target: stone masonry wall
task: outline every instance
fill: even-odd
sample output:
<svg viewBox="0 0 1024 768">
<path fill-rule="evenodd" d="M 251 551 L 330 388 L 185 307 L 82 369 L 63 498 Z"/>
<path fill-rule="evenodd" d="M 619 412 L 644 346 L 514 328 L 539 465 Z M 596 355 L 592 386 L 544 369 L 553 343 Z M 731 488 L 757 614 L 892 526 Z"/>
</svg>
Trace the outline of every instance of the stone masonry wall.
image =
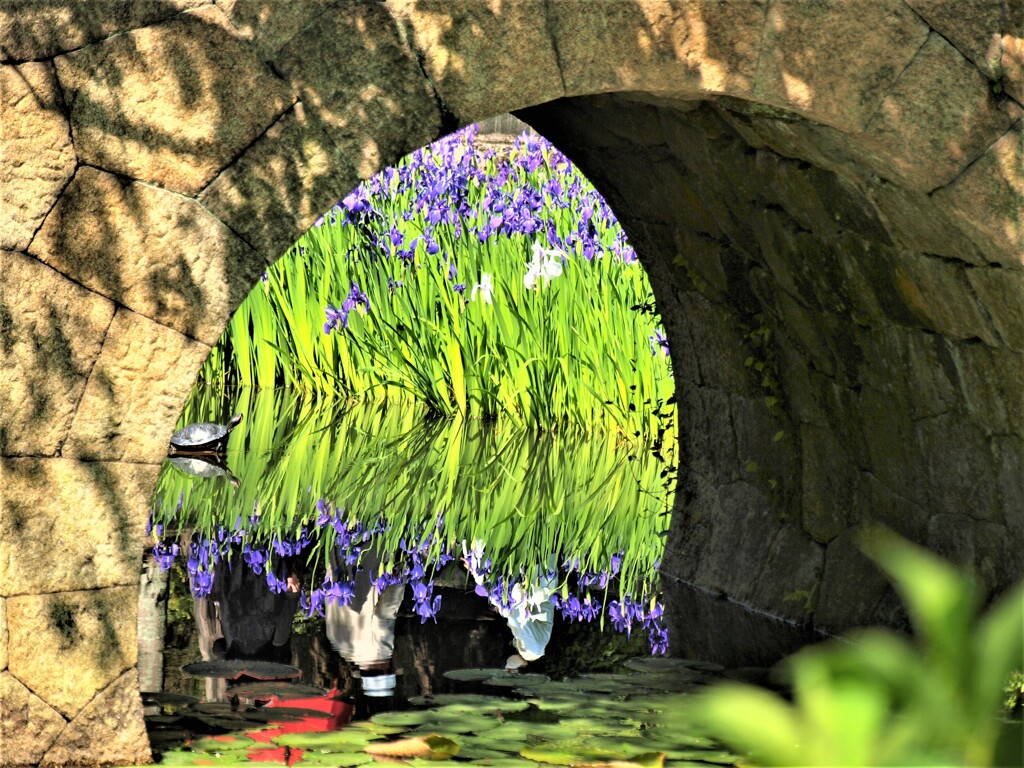
<svg viewBox="0 0 1024 768">
<path fill-rule="evenodd" d="M 992 593 L 1021 576 L 1021 500 L 1024 195 L 1020 102 L 1024 96 L 1024 20 L 1009 0 L 929 0 L 589 1 L 273 0 L 23 0 L 0 8 L 0 394 L 0 765 L 147 762 L 136 668 L 137 583 L 148 502 L 169 434 L 200 365 L 236 306 L 266 267 L 357 180 L 462 124 L 516 109 L 582 163 L 614 205 L 654 281 L 677 371 L 686 460 L 666 566 L 675 575 L 777 615 L 830 629 L 897 616 L 894 601 L 853 546 L 857 525 L 875 519 L 977 568 Z"/>
<path fill-rule="evenodd" d="M 620 211 L 636 248 L 654 256 L 651 277 L 668 330 L 679 392 L 684 471 L 664 568 L 671 575 L 766 612 L 831 633 L 856 624 L 902 622 L 899 604 L 885 580 L 856 547 L 856 531 L 866 523 L 881 523 L 953 560 L 976 569 L 984 592 L 995 595 L 1024 575 L 1024 485 L 1021 480 L 1020 402 L 1024 402 L 1018 337 L 1024 275 L 984 258 L 978 246 L 962 238 L 923 241 L 900 225 L 907 217 L 939 228 L 944 218 L 924 195 L 912 206 L 881 178 L 816 168 L 775 138 L 781 128 L 796 135 L 810 127 L 794 115 L 764 116 L 733 102 L 669 104 L 631 95 L 576 99 L 519 113 L 571 154 Z"/>
</svg>

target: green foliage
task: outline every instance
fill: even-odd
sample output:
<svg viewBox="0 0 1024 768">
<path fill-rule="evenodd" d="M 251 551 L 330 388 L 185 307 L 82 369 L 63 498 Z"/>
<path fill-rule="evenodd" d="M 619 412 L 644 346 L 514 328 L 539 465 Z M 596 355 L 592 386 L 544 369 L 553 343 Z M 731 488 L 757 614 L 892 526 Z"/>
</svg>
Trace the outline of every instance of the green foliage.
<svg viewBox="0 0 1024 768">
<path fill-rule="evenodd" d="M 1004 690 L 1004 708 L 1009 714 L 1019 716 L 1024 708 L 1024 673 L 1019 670 L 1015 670 L 1011 675 Z"/>
<path fill-rule="evenodd" d="M 1019 764 L 1020 755 L 1002 753 L 1020 748 L 1000 730 L 1020 728 L 1020 722 L 1006 727 L 999 718 L 1005 682 L 1013 669 L 1021 667 L 1024 648 L 1024 584 L 1013 589 L 981 616 L 977 616 L 977 596 L 972 580 L 932 554 L 877 529 L 866 538 L 865 549 L 891 577 L 907 606 L 915 632 L 914 642 L 889 630 L 867 629 L 850 634 L 846 639 L 804 649 L 788 660 L 793 686 L 792 703 L 763 689 L 731 683 L 717 686 L 698 698 L 693 712 L 718 739 L 748 753 L 757 765 L 994 765 Z"/>
<path fill-rule="evenodd" d="M 383 537 L 384 551 L 399 552 L 401 539 L 418 542 L 425 526 L 444 512 L 444 535 L 433 542 L 432 559 L 446 547 L 461 548 L 461 541 L 483 540 L 497 573 L 517 576 L 523 566 L 539 567 L 539 552 L 578 557 L 583 569 L 606 570 L 612 556 L 625 548 L 620 581 L 633 595 L 650 594 L 654 562 L 660 557 L 672 502 L 672 479 L 664 473 L 672 454 L 671 444 L 656 456 L 650 448 L 624 450 L 615 434 L 549 436 L 473 420 L 424 420 L 424 410 L 355 406 L 300 396 L 289 390 L 240 391 L 231 402 L 215 391 L 197 387 L 187 404 L 180 422 L 223 421 L 230 412 L 246 414 L 229 439 L 228 464 L 240 480 L 237 490 L 222 478 L 197 479 L 165 464 L 154 492 L 153 522 L 163 524 L 167 534 L 186 529 L 214 541 L 219 527 L 232 530 L 241 525 L 251 545 L 264 547 L 274 538 L 295 538 L 303 527 L 311 531 L 318 516 L 316 504 L 321 497 L 369 527 L 383 514 L 391 525 Z M 314 568 L 321 566 L 334 542 L 334 529 L 326 525 L 313 550 Z M 259 521 L 250 525 L 249 515 L 257 508 Z"/>
<path fill-rule="evenodd" d="M 660 326 L 647 276 L 624 241 L 624 234 L 590 184 L 551 145 L 519 144 L 504 155 L 475 150 L 471 133 L 450 138 L 407 157 L 395 170 L 360 185 L 372 204 L 372 214 L 353 216 L 338 207 L 275 263 L 232 318 L 224 338 L 201 372 L 202 381 L 262 387 L 281 385 L 381 402 L 417 400 L 439 415 L 506 418 L 518 426 L 590 430 L 611 427 L 632 438 L 664 432 L 675 421 L 670 357 L 650 339 Z M 539 201 L 530 233 L 488 228 L 496 200 L 510 201 L 504 218 L 524 195 Z M 536 246 L 550 250 L 549 237 L 565 246 L 558 249 L 561 273 L 530 288 L 523 281 Z M 347 326 L 324 333 L 325 306 L 341 307 L 354 283 L 367 298 L 369 307 L 358 306 L 347 314 Z M 428 220 L 439 199 L 450 208 L 452 219 Z M 494 279 L 491 302 L 473 288 L 486 282 L 485 274 Z M 433 198 L 423 189 L 447 186 L 456 191 Z"/>
</svg>

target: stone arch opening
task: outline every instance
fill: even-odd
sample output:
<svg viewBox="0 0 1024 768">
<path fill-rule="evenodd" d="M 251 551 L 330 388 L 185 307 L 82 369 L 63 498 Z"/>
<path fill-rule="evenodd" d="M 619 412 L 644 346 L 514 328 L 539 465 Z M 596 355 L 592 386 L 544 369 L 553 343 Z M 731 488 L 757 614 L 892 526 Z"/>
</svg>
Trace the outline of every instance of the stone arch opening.
<svg viewBox="0 0 1024 768">
<path fill-rule="evenodd" d="M 88 646 L 110 625 L 130 649 L 128 623 L 98 619 L 131 615 L 145 498 L 186 388 L 239 295 L 330 199 L 328 194 L 459 123 L 515 109 L 578 162 L 617 209 L 655 281 L 681 380 L 684 450 L 691 459 L 677 509 L 675 574 L 786 618 L 831 629 L 877 619 L 899 620 L 895 601 L 856 553 L 851 529 L 872 518 L 979 569 L 990 593 L 1021 576 L 1021 307 L 1021 20 L 1004 2 L 963 9 L 924 0 L 813 5 L 802 3 L 622 2 L 594 15 L 582 5 L 544 2 L 451 7 L 423 2 L 358 5 L 239 3 L 173 1 L 118 15 L 102 4 L 39 4 L 0 14 L 7 37 L 0 55 L 5 148 L 0 165 L 16 182 L 4 186 L 0 241 L 5 253 L 1 351 L 14 375 L 3 405 L 3 530 L 0 539 L 0 699 L 26 740 L 6 762 L 121 760 L 139 757 L 138 729 L 104 727 L 100 712 L 132 706 L 132 652 L 96 666 Z M 57 600 L 82 607 L 74 649 L 49 617 Z M 79 669 L 83 683 L 72 691 L 45 683 L 51 669 Z M 724 556 L 733 545 L 750 554 L 741 573 Z M 779 395 L 762 383 L 765 370 L 776 374 Z M 90 520 L 66 512 L 84 504 L 94 511 Z"/>
</svg>

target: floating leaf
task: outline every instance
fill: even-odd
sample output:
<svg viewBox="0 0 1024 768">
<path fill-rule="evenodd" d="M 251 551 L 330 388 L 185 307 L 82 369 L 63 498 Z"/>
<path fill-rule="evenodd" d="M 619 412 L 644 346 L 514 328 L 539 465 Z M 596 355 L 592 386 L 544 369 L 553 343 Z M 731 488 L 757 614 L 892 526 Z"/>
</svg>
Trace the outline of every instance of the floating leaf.
<svg viewBox="0 0 1024 768">
<path fill-rule="evenodd" d="M 437 734 L 427 734 L 395 741 L 369 744 L 364 747 L 365 752 L 372 755 L 405 758 L 426 758 L 432 760 L 444 760 L 459 754 L 460 744 L 445 736 Z"/>
<path fill-rule="evenodd" d="M 507 673 L 502 675 L 489 678 L 483 681 L 485 685 L 504 687 L 521 688 L 530 688 L 550 682 L 550 678 L 545 675 L 530 673 Z"/>
<path fill-rule="evenodd" d="M 307 765 L 330 766 L 336 766 L 340 768 L 346 768 L 350 766 L 356 766 L 370 763 L 374 758 L 370 755 L 362 752 L 348 753 L 323 753 L 311 752 L 305 751 L 302 756 L 302 764 Z"/>
<path fill-rule="evenodd" d="M 468 715 L 464 714 L 454 718 L 439 718 L 435 720 L 429 720 L 410 733 L 428 733 L 432 731 L 443 731 L 457 734 L 480 733 L 499 727 L 500 722 L 497 718 L 480 715 Z"/>
<path fill-rule="evenodd" d="M 373 720 L 363 720 L 361 721 L 353 721 L 346 726 L 346 729 L 352 729 L 362 731 L 367 731 L 373 734 L 387 735 L 391 735 L 405 732 L 408 727 L 396 725 L 380 723 Z"/>
<path fill-rule="evenodd" d="M 239 761 L 239 756 L 235 754 L 216 755 L 200 753 L 180 749 L 163 753 L 160 765 L 183 766 L 232 764 L 237 765 Z"/>
<path fill-rule="evenodd" d="M 187 674 L 202 677 L 236 679 L 244 675 L 259 680 L 266 680 L 297 677 L 302 673 L 299 669 L 290 665 L 264 661 L 252 660 L 215 660 L 195 662 L 182 666 L 181 670 Z"/>
<path fill-rule="evenodd" d="M 632 658 L 623 663 L 627 668 L 642 672 L 663 672 L 672 671 L 695 670 L 710 672 L 723 672 L 725 667 L 716 663 L 690 659 L 681 659 L 653 656 Z"/>
<path fill-rule="evenodd" d="M 574 768 L 662 768 L 666 757 L 665 752 L 651 752 L 639 754 L 627 760 L 618 760 L 605 762 L 587 763 L 578 763 L 574 764 Z"/>
<path fill-rule="evenodd" d="M 227 694 L 250 699 L 276 697 L 284 700 L 296 698 L 308 698 L 324 696 L 328 690 L 319 686 L 295 683 L 288 681 L 266 681 L 250 682 L 233 685 L 228 688 Z"/>
<path fill-rule="evenodd" d="M 195 740 L 188 744 L 189 749 L 198 752 L 219 754 L 248 749 L 256 743 L 254 739 L 243 735 L 224 735 L 222 736 L 211 736 Z"/>
<path fill-rule="evenodd" d="M 417 726 L 430 722 L 435 722 L 442 718 L 437 716 L 436 710 L 428 709 L 414 710 L 378 713 L 371 718 L 374 723 L 385 726 L 402 726 L 406 728 Z"/>
<path fill-rule="evenodd" d="M 501 668 L 466 668 L 462 669 L 449 670 L 443 673 L 445 678 L 463 682 L 478 682 L 501 676 L 506 676 L 510 674 Z"/>
<path fill-rule="evenodd" d="M 504 713 L 520 712 L 529 708 L 529 702 L 502 697 L 479 694 L 458 693 L 456 694 L 437 694 L 433 696 L 414 696 L 409 699 L 410 703 L 417 706 L 433 706 L 446 707 L 454 705 L 469 707 L 471 711 L 485 714 L 489 711 L 500 711 Z"/>
<path fill-rule="evenodd" d="M 364 730 L 357 730 L 344 728 L 336 731 L 294 733 L 284 734 L 273 737 L 273 741 L 276 745 L 304 749 L 337 752 L 347 752 L 358 751 L 380 736 Z"/>
</svg>

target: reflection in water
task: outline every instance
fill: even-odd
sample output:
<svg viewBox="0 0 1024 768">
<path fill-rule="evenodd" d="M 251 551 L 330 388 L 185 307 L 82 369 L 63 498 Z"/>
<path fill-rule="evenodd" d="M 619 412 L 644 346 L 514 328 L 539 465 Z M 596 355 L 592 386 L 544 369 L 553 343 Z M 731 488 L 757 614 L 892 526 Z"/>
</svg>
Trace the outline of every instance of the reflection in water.
<svg viewBox="0 0 1024 768">
<path fill-rule="evenodd" d="M 333 648 L 341 657 L 359 670 L 364 695 L 377 698 L 393 695 L 397 681 L 392 666 L 396 617 L 404 595 L 404 585 L 399 582 L 385 584 L 374 579 L 372 574 L 380 572 L 381 557 L 378 551 L 372 549 L 365 553 L 359 566 L 341 562 L 336 550 L 331 553 L 333 583 L 342 585 L 344 589 L 336 598 L 328 597 L 325 610 L 326 632 Z"/>
<path fill-rule="evenodd" d="M 170 764 L 270 762 L 279 764 L 354 765 L 368 762 L 367 752 L 376 749 L 404 749 L 409 740 L 438 733 L 440 748 L 457 748 L 459 762 L 491 766 L 522 755 L 540 763 L 629 761 L 646 755 L 663 759 L 730 765 L 741 759 L 695 731 L 684 708 L 687 694 L 719 676 L 714 665 L 648 656 L 633 658 L 647 646 L 641 638 L 600 634 L 594 624 L 562 622 L 558 617 L 545 655 L 536 662 L 535 674 L 506 673 L 499 666 L 514 641 L 507 623 L 465 579 L 465 572 L 455 563 L 440 573 L 434 588 L 443 601 L 433 621 L 422 623 L 409 588 L 391 585 L 379 594 L 371 582 L 364 583 L 366 601 L 357 609 L 358 593 L 342 632 L 353 632 L 334 647 L 330 615 L 305 619 L 300 611 L 294 623 L 289 661 L 299 676 L 259 680 L 272 666 L 251 661 L 206 671 L 207 678 L 189 677 L 178 662 L 196 653 L 196 642 L 212 597 L 192 598 L 184 564 L 171 569 L 171 605 L 182 595 L 197 614 L 172 612 L 164 691 L 144 694 L 154 749 Z M 405 592 L 393 620 L 382 606 L 390 589 Z M 389 654 L 390 670 L 368 685 L 372 665 Z M 366 630 L 364 654 L 352 622 Z M 276 618 L 268 614 L 262 634 L 268 636 Z M 192 648 L 174 657 L 176 643 Z M 584 675 L 562 680 L 568 670 Z M 614 668 L 617 674 L 593 673 Z"/>
<path fill-rule="evenodd" d="M 249 414 L 234 435 L 227 460 L 240 480 L 237 488 L 217 477 L 197 478 L 167 466 L 162 472 L 150 526 L 156 539 L 151 553 L 164 569 L 184 557 L 196 597 L 209 596 L 219 575 L 243 567 L 262 577 L 273 594 L 297 590 L 303 615 L 324 615 L 328 605 L 349 606 L 356 593 L 356 578 L 362 573 L 380 594 L 391 585 L 409 585 L 416 614 L 424 621 L 435 619 L 441 600 L 434 588 L 436 574 L 452 562 L 462 561 L 479 594 L 487 597 L 520 639 L 520 656 L 539 655 L 545 633 L 543 617 L 556 613 L 571 621 L 603 620 L 618 631 L 647 630 L 654 653 L 664 653 L 667 645 L 656 570 L 671 505 L 672 468 L 659 446 L 634 446 L 613 435 L 552 436 L 518 432 L 487 422 L 419 421 L 405 409 L 313 407 L 308 401 L 268 391 L 229 405 Z"/>
<path fill-rule="evenodd" d="M 215 469 L 196 472 L 168 464 L 161 473 L 150 523 L 152 562 L 173 577 L 162 675 L 150 674 L 151 706 L 167 707 L 167 695 L 201 696 L 201 721 L 150 722 L 162 732 L 154 745 L 160 750 L 199 732 L 238 731 L 252 718 L 297 716 L 288 729 L 324 730 L 456 689 L 444 673 L 481 667 L 469 676 L 492 684 L 521 685 L 594 667 L 592 662 L 666 651 L 668 642 L 656 568 L 671 509 L 674 467 L 663 445 L 636 445 L 614 435 L 548 435 L 518 432 L 493 423 L 425 420 L 409 409 L 347 408 L 304 400 L 286 392 L 241 392 L 233 402 L 195 397 L 183 420 L 214 423 L 237 411 L 246 414 Z M 619 634 L 573 646 L 582 626 L 615 629 Z"/>
</svg>

